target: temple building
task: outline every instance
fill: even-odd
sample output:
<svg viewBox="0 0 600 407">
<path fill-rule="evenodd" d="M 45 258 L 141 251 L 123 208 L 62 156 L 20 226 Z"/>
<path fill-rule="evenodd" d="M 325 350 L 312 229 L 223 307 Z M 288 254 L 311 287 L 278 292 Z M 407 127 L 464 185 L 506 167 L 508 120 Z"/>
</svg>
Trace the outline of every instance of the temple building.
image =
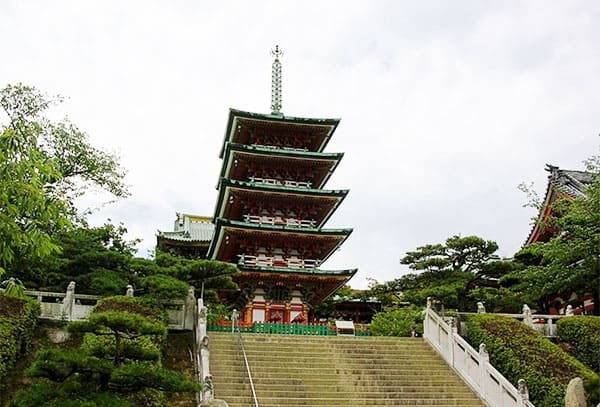
<svg viewBox="0 0 600 407">
<path fill-rule="evenodd" d="M 196 258 L 205 259 L 214 231 L 214 226 L 212 222 L 212 218 L 187 214 L 177 213 L 173 231 L 169 232 L 158 231 L 157 236 L 157 249 L 164 252 L 188 258 Z"/>
<path fill-rule="evenodd" d="M 594 182 L 594 177 L 592 173 L 584 171 L 568 170 L 560 169 L 559 167 L 547 164 L 546 169 L 549 173 L 545 197 L 537 219 L 528 237 L 524 247 L 531 245 L 537 242 L 547 242 L 556 234 L 560 231 L 548 225 L 548 221 L 553 214 L 555 202 L 561 199 L 566 199 L 570 201 L 579 198 L 586 198 L 586 188 Z M 550 308 L 550 313 L 555 313 L 564 314 L 569 303 L 574 301 L 582 303 L 580 307 L 574 309 L 573 313 L 577 314 L 582 313 L 592 313 L 594 309 L 593 295 L 590 293 L 584 293 L 582 297 L 578 298 L 577 294 L 572 292 L 563 292 L 555 295 L 550 301 L 556 305 Z"/>
<path fill-rule="evenodd" d="M 565 170 L 555 166 L 546 164 L 546 169 L 549 173 L 547 186 L 544 201 L 537 219 L 524 245 L 527 246 L 537 242 L 547 242 L 557 231 L 547 226 L 547 222 L 552 214 L 554 204 L 557 200 L 565 198 L 571 200 L 582 197 L 586 197 L 585 188 L 593 183 L 593 174 L 583 171 Z"/>
<path fill-rule="evenodd" d="M 351 233 L 351 229 L 325 229 L 324 225 L 347 195 L 348 190 L 325 190 L 324 186 L 343 157 L 343 153 L 328 153 L 323 151 L 339 125 L 339 119 L 300 118 L 283 115 L 281 111 L 281 76 L 280 49 L 274 50 L 271 114 L 262 114 L 230 109 L 220 157 L 223 161 L 218 186 L 218 196 L 213 220 L 214 234 L 207 253 L 208 258 L 237 264 L 241 272 L 236 280 L 241 290 L 230 299 L 241 309 L 241 322 L 248 323 L 268 321 L 285 323 L 307 321 L 310 307 L 322 301 L 343 285 L 356 273 L 356 269 L 326 271 L 320 266 L 338 249 Z"/>
</svg>

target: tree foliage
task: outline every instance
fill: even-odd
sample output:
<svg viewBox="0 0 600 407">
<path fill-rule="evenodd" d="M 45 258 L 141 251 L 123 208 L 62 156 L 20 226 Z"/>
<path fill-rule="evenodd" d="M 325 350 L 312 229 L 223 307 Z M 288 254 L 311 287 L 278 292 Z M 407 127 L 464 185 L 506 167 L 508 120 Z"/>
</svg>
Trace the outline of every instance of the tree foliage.
<svg viewBox="0 0 600 407">
<path fill-rule="evenodd" d="M 204 288 L 204 298 L 210 302 L 218 302 L 218 298 L 215 290 L 234 290 L 238 288 L 232 278 L 238 271 L 237 267 L 232 264 L 214 260 L 196 259 L 189 259 L 157 251 L 153 265 L 146 262 L 139 262 L 133 265 L 133 270 L 140 279 L 140 284 L 149 286 L 151 283 L 147 279 L 148 276 L 155 275 L 162 275 L 172 277 L 192 285 L 198 290 Z M 162 288 L 157 286 L 155 290 L 166 290 L 174 287 L 172 280 L 164 279 L 165 284 Z M 152 283 L 156 283 L 159 281 L 155 279 Z"/>
<path fill-rule="evenodd" d="M 128 196 L 127 189 L 123 182 L 124 173 L 115 156 L 93 147 L 88 142 L 87 135 L 66 119 L 56 123 L 43 116 L 51 106 L 61 101 L 60 97 L 50 97 L 31 87 L 19 84 L 7 86 L 0 91 L 0 106 L 8 122 L 0 124 L 0 274 L 16 259 L 25 258 L 34 259 L 59 251 L 59 247 L 52 239 L 52 234 L 69 229 L 77 216 L 73 200 L 93 186 L 103 189 L 118 197 Z"/>
<path fill-rule="evenodd" d="M 101 295 L 116 295 L 124 293 L 126 286 L 132 278 L 131 264 L 135 250 L 136 240 L 128 241 L 125 237 L 127 230 L 123 225 L 114 225 L 107 223 L 98 227 L 89 227 L 84 224 L 79 225 L 72 229 L 58 232 L 52 238 L 52 242 L 59 247 L 60 251 L 35 260 L 29 259 L 21 259 L 14 261 L 9 271 L 8 275 L 19 275 L 26 286 L 51 291 L 63 291 L 70 281 L 76 281 L 78 292 Z"/>
<path fill-rule="evenodd" d="M 427 297 L 432 297 L 439 301 L 447 308 L 457 308 L 461 310 L 474 309 L 476 301 L 485 301 L 492 309 L 501 304 L 503 295 L 493 284 L 494 279 L 514 269 L 515 265 L 511 262 L 500 260 L 495 253 L 498 248 L 497 243 L 475 236 L 454 236 L 447 239 L 444 244 L 430 244 L 419 247 L 414 251 L 408 252 L 400 261 L 418 273 L 411 273 L 394 280 L 380 284 L 373 285 L 372 290 L 374 294 L 394 293 L 404 301 L 417 305 L 425 304 Z"/>
<path fill-rule="evenodd" d="M 234 265 L 217 261 L 201 259 L 188 259 L 161 252 L 156 253 L 154 260 L 134 257 L 137 240 L 126 240 L 127 230 L 124 225 L 113 225 L 108 223 L 98 227 L 89 227 L 84 224 L 67 231 L 62 231 L 53 235 L 53 242 L 62 250 L 34 261 L 15 261 L 8 275 L 21 275 L 26 286 L 51 291 L 63 291 L 70 281 L 76 281 L 78 292 L 99 295 L 119 295 L 124 293 L 129 283 L 135 288 L 136 296 L 147 295 L 160 300 L 180 299 L 186 295 L 191 284 L 199 290 L 204 282 L 206 299 L 216 299 L 215 289 L 236 289 L 237 285 L 230 278 L 238 271 Z"/>
<path fill-rule="evenodd" d="M 195 382 L 180 373 L 160 368 L 161 348 L 166 336 L 166 326 L 161 311 L 141 299 L 126 297 L 113 297 L 104 299 L 97 305 L 87 321 L 68 324 L 68 329 L 73 332 L 85 332 L 84 342 L 80 348 L 75 350 L 59 349 L 50 349 L 42 351 L 27 372 L 29 376 L 40 379 L 35 385 L 18 393 L 12 402 L 13 406 L 26 406 L 34 400 L 41 400 L 37 406 L 57 406 L 58 399 L 75 400 L 81 402 L 72 406 L 149 405 L 148 397 L 141 397 L 140 394 L 154 394 L 159 391 L 170 392 L 195 392 L 200 388 Z M 47 382 L 53 382 L 54 386 L 48 386 Z"/>
<path fill-rule="evenodd" d="M 592 294 L 595 306 L 594 314 L 600 315 L 600 157 L 595 157 L 587 161 L 588 170 L 593 174 L 594 181 L 585 191 L 587 196 L 575 199 L 563 198 L 553 203 L 552 215 L 543 226 L 560 231 L 547 242 L 538 242 L 521 250 L 514 256 L 526 266 L 523 271 L 512 273 L 502 279 L 501 283 L 524 295 L 527 301 L 536 304 L 541 311 L 548 311 L 551 305 L 551 300 L 555 295 L 563 293 L 577 293 L 580 301 L 584 294 L 588 293 Z"/>
<path fill-rule="evenodd" d="M 422 308 L 413 305 L 405 308 L 390 308 L 382 312 L 376 314 L 370 326 L 372 334 L 376 336 L 399 336 L 408 337 L 412 335 L 422 336 L 423 332 L 423 315 Z"/>
</svg>

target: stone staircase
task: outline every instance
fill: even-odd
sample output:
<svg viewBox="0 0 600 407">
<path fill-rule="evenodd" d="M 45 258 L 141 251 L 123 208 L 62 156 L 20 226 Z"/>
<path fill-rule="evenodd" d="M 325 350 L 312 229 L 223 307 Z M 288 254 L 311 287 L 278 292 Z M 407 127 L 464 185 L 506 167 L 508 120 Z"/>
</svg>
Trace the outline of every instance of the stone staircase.
<svg viewBox="0 0 600 407">
<path fill-rule="evenodd" d="M 481 406 L 485 405 L 422 338 L 296 336 L 252 334 L 244 334 L 244 342 L 260 407 L 301 406 L 323 407 L 346 406 L 401 406 L 408 405 L 433 407 L 442 406 Z M 227 401 L 230 407 L 250 407 L 254 405 L 242 358 L 238 350 L 237 334 L 210 332 L 210 359 L 215 397 Z"/>
</svg>

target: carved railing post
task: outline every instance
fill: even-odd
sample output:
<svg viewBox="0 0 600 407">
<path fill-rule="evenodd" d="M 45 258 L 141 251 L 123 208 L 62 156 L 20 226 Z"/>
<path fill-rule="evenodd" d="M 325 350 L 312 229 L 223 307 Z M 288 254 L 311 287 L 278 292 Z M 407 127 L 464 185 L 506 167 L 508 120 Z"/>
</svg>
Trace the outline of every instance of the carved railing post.
<svg viewBox="0 0 600 407">
<path fill-rule="evenodd" d="M 239 318 L 239 311 L 238 313 L 237 309 L 233 309 L 232 314 L 231 321 L 232 319 L 232 333 L 234 333 L 235 327 L 236 324 Z"/>
<path fill-rule="evenodd" d="M 184 301 L 182 320 L 182 325 L 183 329 L 188 329 L 193 330 L 194 326 L 194 320 L 196 313 L 196 304 L 195 289 L 192 285 L 188 290 L 187 296 Z"/>
<path fill-rule="evenodd" d="M 73 317 L 73 306 L 75 302 L 75 289 L 76 283 L 72 280 L 68 285 L 64 299 L 61 308 L 61 318 L 68 321 L 71 321 Z"/>
<path fill-rule="evenodd" d="M 128 297 L 133 297 L 134 295 L 134 289 L 132 285 L 130 284 L 129 283 L 126 287 L 126 291 L 125 296 Z"/>
<path fill-rule="evenodd" d="M 518 390 L 520 397 L 518 401 L 518 405 L 521 406 L 525 406 L 528 404 L 529 400 L 529 395 L 528 388 L 524 379 L 519 379 L 518 382 Z"/>
<path fill-rule="evenodd" d="M 523 323 L 533 328 L 534 327 L 533 322 L 533 318 L 532 313 L 530 307 L 526 304 L 524 304 L 522 309 L 523 317 Z"/>
<path fill-rule="evenodd" d="M 204 306 L 202 297 L 197 300 L 198 317 L 195 335 L 196 335 L 196 347 L 198 354 L 198 358 L 197 362 L 198 366 L 198 381 L 204 385 L 201 394 L 201 400 L 212 400 L 214 396 L 212 382 L 212 376 L 210 372 L 209 359 L 209 352 L 208 347 L 209 343 L 209 339 L 207 335 L 207 308 Z"/>
<path fill-rule="evenodd" d="M 479 381 L 480 387 L 480 391 L 485 400 L 486 400 L 488 391 L 486 383 L 487 383 L 487 371 L 489 360 L 489 355 L 486 349 L 485 343 L 481 343 L 479 347 L 479 373 L 480 377 Z"/>
<path fill-rule="evenodd" d="M 455 339 L 458 334 L 458 330 L 457 326 L 458 320 L 453 319 L 452 321 L 456 321 L 456 323 L 453 323 L 451 327 L 451 331 L 449 343 L 449 350 L 448 348 L 449 354 L 450 362 L 449 362 L 452 367 L 455 365 L 455 356 L 454 352 L 455 346 Z"/>
</svg>

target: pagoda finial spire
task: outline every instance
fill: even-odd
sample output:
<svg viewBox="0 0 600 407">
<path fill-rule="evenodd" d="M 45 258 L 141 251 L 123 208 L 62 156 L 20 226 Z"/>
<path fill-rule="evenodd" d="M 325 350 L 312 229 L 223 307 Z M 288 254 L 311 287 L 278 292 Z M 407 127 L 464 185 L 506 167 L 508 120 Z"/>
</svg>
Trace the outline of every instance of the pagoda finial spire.
<svg viewBox="0 0 600 407">
<path fill-rule="evenodd" d="M 275 50 L 271 50 L 271 55 L 275 58 L 272 64 L 272 83 L 271 102 L 271 106 L 272 114 L 280 115 L 282 106 L 282 68 L 281 63 L 278 58 L 283 55 L 283 50 L 280 49 L 278 45 L 276 45 Z"/>
</svg>

